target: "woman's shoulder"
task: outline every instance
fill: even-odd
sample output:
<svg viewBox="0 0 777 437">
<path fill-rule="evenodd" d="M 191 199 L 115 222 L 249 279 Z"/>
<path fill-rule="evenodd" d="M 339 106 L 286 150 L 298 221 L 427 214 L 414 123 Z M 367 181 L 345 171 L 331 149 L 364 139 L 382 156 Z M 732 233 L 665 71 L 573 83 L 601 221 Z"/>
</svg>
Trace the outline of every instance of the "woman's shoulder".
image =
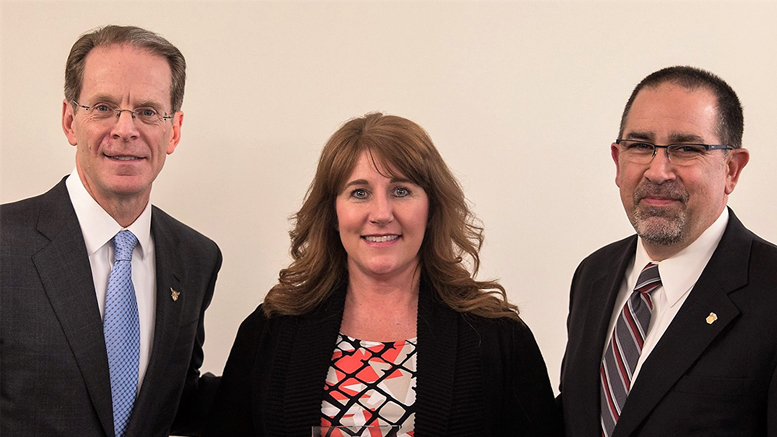
<svg viewBox="0 0 777 437">
<path fill-rule="evenodd" d="M 496 342 L 501 346 L 511 348 L 536 347 L 536 341 L 531 330 L 524 320 L 519 317 L 511 317 L 505 316 L 492 318 L 466 313 L 461 313 L 460 318 L 459 329 L 461 330 L 474 332 L 481 340 L 489 343 Z"/>
</svg>

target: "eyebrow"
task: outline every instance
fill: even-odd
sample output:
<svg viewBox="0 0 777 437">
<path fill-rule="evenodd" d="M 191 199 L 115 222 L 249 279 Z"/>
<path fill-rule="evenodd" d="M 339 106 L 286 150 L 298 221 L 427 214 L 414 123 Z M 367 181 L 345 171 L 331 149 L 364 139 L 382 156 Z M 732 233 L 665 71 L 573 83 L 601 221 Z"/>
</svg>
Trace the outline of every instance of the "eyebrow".
<svg viewBox="0 0 777 437">
<path fill-rule="evenodd" d="M 344 191 L 347 187 L 355 186 L 360 186 L 369 185 L 368 181 L 364 179 L 357 179 L 347 183 L 343 188 Z M 406 178 L 394 177 L 390 179 L 390 183 L 409 183 L 415 185 L 415 183 Z"/>
<path fill-rule="evenodd" d="M 669 139 L 671 144 L 682 143 L 704 143 L 704 138 L 698 135 L 678 132 L 673 132 L 669 134 Z M 626 139 L 631 139 L 649 141 L 654 141 L 655 133 L 648 131 L 633 131 L 626 134 Z"/>
<path fill-rule="evenodd" d="M 119 106 L 116 99 L 112 96 L 105 94 L 98 94 L 92 97 L 95 102 L 91 104 L 92 106 L 98 103 L 109 103 L 114 105 Z M 154 100 L 144 100 L 134 105 L 134 108 L 150 107 L 162 109 L 165 106 Z"/>
</svg>

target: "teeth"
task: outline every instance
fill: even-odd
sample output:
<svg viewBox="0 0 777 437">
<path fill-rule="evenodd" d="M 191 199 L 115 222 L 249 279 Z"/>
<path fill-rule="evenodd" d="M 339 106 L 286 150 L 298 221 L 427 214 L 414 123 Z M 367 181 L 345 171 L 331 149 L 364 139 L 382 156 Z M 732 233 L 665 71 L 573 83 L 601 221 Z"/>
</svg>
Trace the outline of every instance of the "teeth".
<svg viewBox="0 0 777 437">
<path fill-rule="evenodd" d="M 388 236 L 368 236 L 364 237 L 367 241 L 374 242 L 385 242 L 394 240 L 399 238 L 399 236 L 397 235 L 392 235 Z"/>
<path fill-rule="evenodd" d="M 118 156 L 114 156 L 113 159 L 115 159 L 125 161 L 134 160 L 138 158 L 134 157 Z"/>
</svg>

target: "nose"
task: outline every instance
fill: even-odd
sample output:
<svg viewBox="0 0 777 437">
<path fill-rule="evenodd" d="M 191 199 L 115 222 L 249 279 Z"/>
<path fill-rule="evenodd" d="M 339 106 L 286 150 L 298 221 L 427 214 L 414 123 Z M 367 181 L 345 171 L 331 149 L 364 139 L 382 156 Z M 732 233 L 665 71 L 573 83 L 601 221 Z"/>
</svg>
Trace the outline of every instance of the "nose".
<svg viewBox="0 0 777 437">
<path fill-rule="evenodd" d="M 369 216 L 370 222 L 377 225 L 384 225 L 393 221 L 393 211 L 391 202 L 387 195 L 378 195 L 373 198 L 373 203 L 372 201 Z"/>
<path fill-rule="evenodd" d="M 112 129 L 112 135 L 114 138 L 121 139 L 125 141 L 139 136 L 139 132 L 136 124 L 137 120 L 135 120 L 131 111 L 127 110 L 123 110 L 117 114 L 117 119 Z"/>
<path fill-rule="evenodd" d="M 644 174 L 647 179 L 654 183 L 659 184 L 669 180 L 672 180 L 676 178 L 675 167 L 669 159 L 667 149 L 663 148 L 664 149 L 656 149 L 655 154 Z"/>
</svg>

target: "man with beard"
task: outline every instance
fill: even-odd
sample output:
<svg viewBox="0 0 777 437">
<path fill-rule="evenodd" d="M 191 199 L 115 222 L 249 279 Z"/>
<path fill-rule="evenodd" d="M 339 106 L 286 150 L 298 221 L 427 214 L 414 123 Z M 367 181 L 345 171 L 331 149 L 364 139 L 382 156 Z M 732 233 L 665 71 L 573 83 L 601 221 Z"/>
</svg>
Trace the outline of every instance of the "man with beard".
<svg viewBox="0 0 777 437">
<path fill-rule="evenodd" d="M 726 204 L 750 155 L 742 146 L 743 116 L 738 97 L 728 84 L 711 73 L 692 67 L 668 67 L 647 76 L 634 90 L 624 110 L 619 135 L 611 147 L 622 203 L 637 234 L 596 251 L 580 264 L 572 281 L 568 322 L 568 343 L 561 373 L 561 399 L 567 436 L 777 435 L 777 331 L 772 326 L 777 305 L 777 247 L 748 231 Z"/>
</svg>

